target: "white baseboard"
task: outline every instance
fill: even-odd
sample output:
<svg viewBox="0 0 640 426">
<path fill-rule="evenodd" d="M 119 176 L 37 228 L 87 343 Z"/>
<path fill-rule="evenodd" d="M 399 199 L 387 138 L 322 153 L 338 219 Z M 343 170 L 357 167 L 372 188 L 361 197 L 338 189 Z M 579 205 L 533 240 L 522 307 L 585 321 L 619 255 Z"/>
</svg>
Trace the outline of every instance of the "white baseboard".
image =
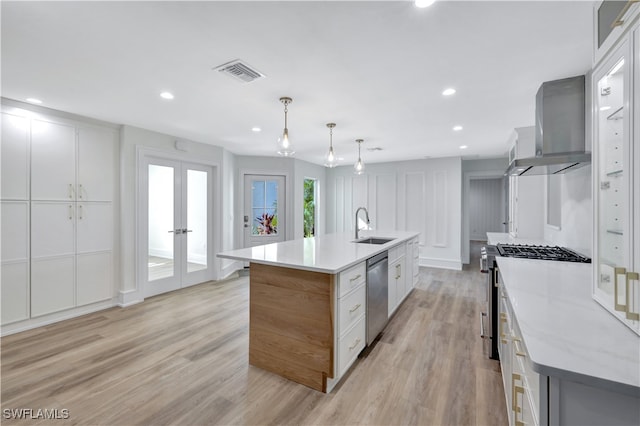
<svg viewBox="0 0 640 426">
<path fill-rule="evenodd" d="M 235 261 L 221 268 L 221 275 L 218 280 L 224 280 L 237 271 L 244 269 L 244 266 L 242 261 Z"/>
<path fill-rule="evenodd" d="M 430 267 L 445 269 L 458 270 L 462 270 L 462 261 L 459 259 L 455 260 L 445 259 L 438 259 L 419 257 L 419 266 Z"/>
<path fill-rule="evenodd" d="M 1 326 L 0 336 L 4 336 L 21 332 L 55 323 L 77 317 L 107 309 L 116 306 L 113 300 L 105 300 L 107 301 L 98 302 L 88 305 L 50 314 L 44 315 L 40 317 L 28 319 L 21 321 Z"/>
<path fill-rule="evenodd" d="M 144 298 L 140 296 L 139 291 L 137 290 L 127 290 L 125 291 L 119 291 L 118 301 L 117 306 L 122 308 L 137 304 L 143 302 Z"/>
</svg>

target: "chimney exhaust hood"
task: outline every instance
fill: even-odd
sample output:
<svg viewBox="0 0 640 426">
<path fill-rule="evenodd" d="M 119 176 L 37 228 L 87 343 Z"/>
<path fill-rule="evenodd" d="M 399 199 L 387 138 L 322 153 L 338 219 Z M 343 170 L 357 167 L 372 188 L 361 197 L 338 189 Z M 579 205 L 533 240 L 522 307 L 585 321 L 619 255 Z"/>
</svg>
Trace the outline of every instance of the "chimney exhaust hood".
<svg viewBox="0 0 640 426">
<path fill-rule="evenodd" d="M 510 175 L 522 176 L 548 174 L 560 174 L 590 164 L 591 160 L 591 152 L 586 151 L 585 146 L 585 75 L 543 83 L 539 89 L 536 96 L 535 157 L 516 158 L 511 161 L 506 173 Z"/>
</svg>

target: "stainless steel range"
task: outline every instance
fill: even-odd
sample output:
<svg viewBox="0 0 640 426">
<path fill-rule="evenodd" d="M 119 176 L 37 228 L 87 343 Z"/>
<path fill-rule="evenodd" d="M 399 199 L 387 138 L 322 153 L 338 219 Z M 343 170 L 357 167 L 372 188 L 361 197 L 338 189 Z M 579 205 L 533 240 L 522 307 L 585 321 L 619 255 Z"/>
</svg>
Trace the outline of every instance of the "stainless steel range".
<svg viewBox="0 0 640 426">
<path fill-rule="evenodd" d="M 566 248 L 555 246 L 523 245 L 515 244 L 498 244 L 496 246 L 488 245 L 481 248 L 480 271 L 487 274 L 487 283 L 486 304 L 484 312 L 481 312 L 481 337 L 484 341 L 484 350 L 490 359 L 499 359 L 498 350 L 498 301 L 499 273 L 496 256 L 556 261 L 591 263 L 591 259 Z"/>
</svg>

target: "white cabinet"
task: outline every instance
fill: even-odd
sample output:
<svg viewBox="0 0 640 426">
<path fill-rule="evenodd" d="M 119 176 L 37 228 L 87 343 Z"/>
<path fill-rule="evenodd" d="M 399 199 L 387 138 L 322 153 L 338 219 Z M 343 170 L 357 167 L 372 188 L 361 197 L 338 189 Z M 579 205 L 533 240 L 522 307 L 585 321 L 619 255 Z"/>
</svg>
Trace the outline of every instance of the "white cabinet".
<svg viewBox="0 0 640 426">
<path fill-rule="evenodd" d="M 419 280 L 419 237 L 415 237 L 407 243 L 407 261 L 411 268 L 411 273 L 406 281 L 410 284 L 407 289 L 407 293 L 411 291 L 414 287 L 415 288 Z"/>
<path fill-rule="evenodd" d="M 31 124 L 31 200 L 49 200 L 64 201 L 75 200 L 76 162 L 76 131 L 73 126 L 34 119 Z"/>
<path fill-rule="evenodd" d="M 346 372 L 356 359 L 359 353 L 364 349 L 366 342 L 366 262 L 360 263 L 338 274 L 338 283 L 337 316 L 336 320 L 337 328 L 337 344 L 335 349 L 337 364 L 335 368 L 334 383 L 338 381 Z"/>
<path fill-rule="evenodd" d="M 408 244 L 405 242 L 391 248 L 388 252 L 388 313 L 389 317 L 393 314 L 404 299 L 412 287 L 412 281 L 407 281 L 413 278 L 412 272 L 407 274 L 407 264 L 412 265 L 413 259 L 410 253 L 411 259 L 407 263 L 407 250 Z"/>
<path fill-rule="evenodd" d="M 640 148 L 638 144 L 640 129 L 640 101 L 637 78 L 640 73 L 640 28 L 637 22 L 615 46 L 595 69 L 593 75 L 593 106 L 594 138 L 593 155 L 595 240 L 593 262 L 594 274 L 593 297 L 616 317 L 640 335 L 640 232 L 640 179 Z"/>
<path fill-rule="evenodd" d="M 114 292 L 114 202 L 117 186 L 118 131 L 112 128 L 36 113 L 21 116 L 16 110 L 3 107 L 2 118 L 2 263 L 2 325 L 112 299 Z"/>
<path fill-rule="evenodd" d="M 1 185 L 1 197 L 5 200 L 29 200 L 29 153 L 30 149 L 29 136 L 29 121 L 27 118 L 3 113 L 1 123 L 2 129 L 1 138 L 2 140 L 0 152 L 2 176 Z"/>
<path fill-rule="evenodd" d="M 2 201 L 0 205 L 1 223 L 0 232 L 1 248 L 1 275 L 0 280 L 1 286 L 0 290 L 1 296 L 1 320 L 3 324 L 15 322 L 29 317 L 29 231 L 29 203 L 25 201 Z"/>
<path fill-rule="evenodd" d="M 640 4 L 634 1 L 621 1 L 599 0 L 594 3 L 593 20 L 594 25 L 593 38 L 593 63 L 598 65 L 637 20 L 640 13 Z"/>
</svg>

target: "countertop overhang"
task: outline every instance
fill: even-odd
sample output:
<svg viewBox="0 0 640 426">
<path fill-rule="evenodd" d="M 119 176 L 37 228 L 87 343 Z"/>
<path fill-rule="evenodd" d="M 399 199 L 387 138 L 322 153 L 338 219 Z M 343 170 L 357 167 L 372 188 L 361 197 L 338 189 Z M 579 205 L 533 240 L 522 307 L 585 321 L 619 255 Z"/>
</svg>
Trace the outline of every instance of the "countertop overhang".
<svg viewBox="0 0 640 426">
<path fill-rule="evenodd" d="M 381 245 L 355 243 L 354 233 L 344 233 L 326 234 L 309 238 L 305 238 L 218 253 L 217 257 L 303 270 L 335 274 L 349 267 L 409 240 L 419 235 L 419 232 L 391 231 L 372 231 L 361 231 L 359 238 L 372 237 L 393 238 L 393 240 Z"/>
<path fill-rule="evenodd" d="M 616 319 L 596 302 L 591 297 L 592 275 L 592 264 L 586 264 L 497 257 L 498 267 L 534 370 L 543 375 L 554 376 L 635 396 L 640 396 L 640 338 Z"/>
</svg>

